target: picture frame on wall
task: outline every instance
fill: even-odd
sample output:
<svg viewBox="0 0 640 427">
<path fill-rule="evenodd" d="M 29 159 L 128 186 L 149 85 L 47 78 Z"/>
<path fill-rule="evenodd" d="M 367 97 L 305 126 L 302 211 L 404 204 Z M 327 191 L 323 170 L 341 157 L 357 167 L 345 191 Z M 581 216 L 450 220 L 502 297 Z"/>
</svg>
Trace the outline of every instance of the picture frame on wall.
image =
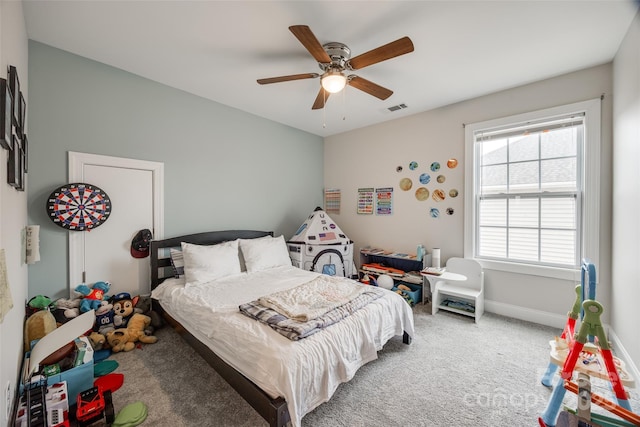
<svg viewBox="0 0 640 427">
<path fill-rule="evenodd" d="M 23 167 L 24 173 L 28 173 L 28 141 L 26 133 L 25 135 L 24 133 L 22 143 L 23 159 L 24 157 Z"/>
<path fill-rule="evenodd" d="M 9 66 L 9 82 L 10 88 L 13 98 L 13 124 L 20 130 L 19 116 L 20 112 L 20 85 L 16 67 L 14 66 Z M 17 133 L 20 134 L 20 132 Z"/>
<path fill-rule="evenodd" d="M 8 159 L 7 170 L 7 180 L 8 184 L 17 189 L 22 188 L 22 159 L 20 142 L 16 135 L 12 135 L 12 148 L 9 153 Z"/>
<path fill-rule="evenodd" d="M 19 183 L 17 187 L 16 186 L 16 190 L 20 191 L 24 191 L 25 189 L 26 178 L 24 169 L 25 161 L 24 150 L 21 148 L 18 153 L 18 171 Z"/>
<path fill-rule="evenodd" d="M 23 137 L 26 132 L 26 101 L 22 92 L 20 92 L 20 107 L 19 122 L 20 136 Z"/>
<path fill-rule="evenodd" d="M 12 150 L 12 111 L 13 101 L 9 86 L 6 79 L 0 78 L 0 145 L 7 150 Z"/>
</svg>

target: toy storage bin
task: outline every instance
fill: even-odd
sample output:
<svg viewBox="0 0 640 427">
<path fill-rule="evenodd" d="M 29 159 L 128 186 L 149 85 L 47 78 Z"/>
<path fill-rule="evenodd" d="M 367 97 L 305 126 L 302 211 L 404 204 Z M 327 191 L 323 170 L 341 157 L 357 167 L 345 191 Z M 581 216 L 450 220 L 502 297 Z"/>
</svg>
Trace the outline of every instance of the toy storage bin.
<svg viewBox="0 0 640 427">
<path fill-rule="evenodd" d="M 410 288 L 412 291 L 400 290 L 403 294 L 408 295 L 413 300 L 414 304 L 418 304 L 418 303 L 422 302 L 422 286 L 406 282 L 395 282 L 392 291 L 395 292 L 398 290 L 398 285 L 402 284 Z"/>
<path fill-rule="evenodd" d="M 76 403 L 76 398 L 79 393 L 93 387 L 94 375 L 94 363 L 92 359 L 91 361 L 78 366 L 64 371 L 59 374 L 48 377 L 48 383 L 52 383 L 66 381 L 69 395 L 71 399 L 70 404 L 72 405 Z"/>
<path fill-rule="evenodd" d="M 52 384 L 64 381 L 66 381 L 70 405 L 75 404 L 77 395 L 81 392 L 92 387 L 93 387 L 94 375 L 94 362 L 93 359 L 80 365 L 64 371 L 58 374 L 52 375 L 47 377 L 47 384 Z M 20 394 L 22 395 L 24 390 L 24 386 L 22 383 L 27 380 L 24 377 L 20 385 Z M 24 361 L 26 367 L 29 359 L 29 354 L 28 352 Z"/>
<path fill-rule="evenodd" d="M 77 394 L 87 389 L 93 387 L 94 367 L 93 353 L 89 340 L 82 335 L 92 328 L 95 322 L 95 311 L 91 310 L 76 317 L 46 335 L 35 343 L 30 352 L 25 353 L 21 375 L 20 386 L 20 395 L 24 392 L 24 384 L 30 380 L 47 356 L 63 348 L 69 343 L 75 342 L 78 349 L 78 342 L 83 341 L 86 346 L 82 359 L 83 363 L 54 375 L 47 376 L 47 383 L 52 384 L 58 382 L 66 381 L 70 404 L 75 403 Z"/>
</svg>

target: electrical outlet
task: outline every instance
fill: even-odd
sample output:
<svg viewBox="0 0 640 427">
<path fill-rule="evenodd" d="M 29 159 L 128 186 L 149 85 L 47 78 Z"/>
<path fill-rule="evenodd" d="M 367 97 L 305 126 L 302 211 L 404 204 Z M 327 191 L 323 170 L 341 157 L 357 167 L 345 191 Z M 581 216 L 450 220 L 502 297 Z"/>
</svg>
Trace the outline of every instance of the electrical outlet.
<svg viewBox="0 0 640 427">
<path fill-rule="evenodd" d="M 6 395 L 6 414 L 5 419 L 9 420 L 11 418 L 12 400 L 12 396 L 11 389 L 12 391 L 12 386 L 10 381 L 8 381 L 6 387 L 5 391 Z"/>
</svg>

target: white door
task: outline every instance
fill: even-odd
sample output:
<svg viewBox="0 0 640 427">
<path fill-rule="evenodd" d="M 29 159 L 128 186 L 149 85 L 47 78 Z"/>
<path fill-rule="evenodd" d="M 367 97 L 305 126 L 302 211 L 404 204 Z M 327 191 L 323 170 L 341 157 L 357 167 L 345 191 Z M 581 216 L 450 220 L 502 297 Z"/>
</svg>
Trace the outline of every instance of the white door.
<svg viewBox="0 0 640 427">
<path fill-rule="evenodd" d="M 69 153 L 70 163 L 70 182 L 81 182 L 94 185 L 102 189 L 111 199 L 111 213 L 106 222 L 89 232 L 70 232 L 70 256 L 69 260 L 70 286 L 72 290 L 80 283 L 85 283 L 90 286 L 97 281 L 107 281 L 111 283 L 110 296 L 121 292 L 129 292 L 132 296 L 149 294 L 150 270 L 149 258 L 133 258 L 130 252 L 131 241 L 138 231 L 145 228 L 150 229 L 156 238 L 162 238 L 163 228 L 161 223 L 162 197 L 158 190 L 162 188 L 162 163 L 75 153 Z"/>
</svg>

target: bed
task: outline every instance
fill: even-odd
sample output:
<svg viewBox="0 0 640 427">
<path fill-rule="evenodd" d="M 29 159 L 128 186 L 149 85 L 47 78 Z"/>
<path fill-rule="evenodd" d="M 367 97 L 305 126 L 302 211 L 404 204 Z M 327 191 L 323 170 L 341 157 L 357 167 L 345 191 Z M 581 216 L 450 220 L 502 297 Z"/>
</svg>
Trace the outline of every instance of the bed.
<svg viewBox="0 0 640 427">
<path fill-rule="evenodd" d="M 285 261 L 273 261 L 281 251 L 285 239 L 273 237 L 272 231 L 233 230 L 193 234 L 150 242 L 150 253 L 153 306 L 217 372 L 272 426 L 300 425 L 302 417 L 320 404 L 329 400 L 339 384 L 349 381 L 360 367 L 374 359 L 387 341 L 395 336 L 402 336 L 403 343 L 410 344 L 414 331 L 412 310 L 399 295 L 385 290 L 381 296 L 342 320 L 301 340 L 289 339 L 268 326 L 242 314 L 238 307 L 270 292 L 292 288 L 322 275 L 293 267 Z M 170 258 L 178 247 L 187 250 L 221 248 L 235 241 L 238 255 L 241 271 L 212 277 L 205 272 L 202 281 L 187 280 L 184 276 L 176 277 Z"/>
</svg>

